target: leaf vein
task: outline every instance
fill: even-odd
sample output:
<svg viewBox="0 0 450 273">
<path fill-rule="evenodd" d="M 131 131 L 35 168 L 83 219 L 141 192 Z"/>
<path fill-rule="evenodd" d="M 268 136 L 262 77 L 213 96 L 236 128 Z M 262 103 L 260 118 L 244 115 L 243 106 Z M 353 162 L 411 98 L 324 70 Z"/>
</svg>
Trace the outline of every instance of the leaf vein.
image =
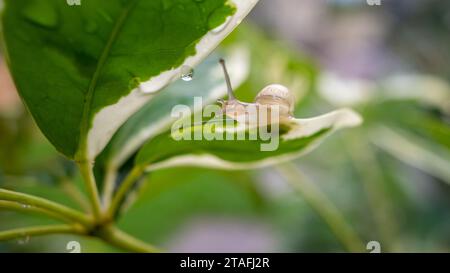
<svg viewBox="0 0 450 273">
<path fill-rule="evenodd" d="M 96 86 L 102 70 L 110 53 L 110 52 L 115 41 L 130 12 L 136 4 L 137 1 L 132 1 L 130 5 L 125 8 L 118 18 L 112 30 L 108 40 L 103 50 L 97 63 L 96 68 L 89 85 L 88 90 L 84 99 L 84 103 L 82 117 L 80 127 L 80 136 L 77 154 L 76 156 L 77 160 L 86 160 L 87 156 L 86 152 L 87 144 L 87 135 L 90 125 L 89 115 L 91 110 L 93 97 Z"/>
</svg>

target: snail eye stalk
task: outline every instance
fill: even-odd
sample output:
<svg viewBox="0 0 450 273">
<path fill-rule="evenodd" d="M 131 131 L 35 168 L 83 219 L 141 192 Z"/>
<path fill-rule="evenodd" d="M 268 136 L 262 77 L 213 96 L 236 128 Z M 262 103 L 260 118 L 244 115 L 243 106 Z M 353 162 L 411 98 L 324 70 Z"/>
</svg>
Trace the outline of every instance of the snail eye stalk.
<svg viewBox="0 0 450 273">
<path fill-rule="evenodd" d="M 224 74 L 227 86 L 228 92 L 228 99 L 231 100 L 235 100 L 235 98 L 231 83 L 230 79 L 226 66 L 225 61 L 224 59 L 220 59 L 219 62 L 221 65 L 223 69 Z"/>
</svg>

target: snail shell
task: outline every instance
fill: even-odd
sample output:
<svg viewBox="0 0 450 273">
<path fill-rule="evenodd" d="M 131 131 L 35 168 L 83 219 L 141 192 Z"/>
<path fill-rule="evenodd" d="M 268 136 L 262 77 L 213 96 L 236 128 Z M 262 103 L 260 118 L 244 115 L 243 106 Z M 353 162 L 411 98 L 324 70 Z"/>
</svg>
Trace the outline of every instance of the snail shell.
<svg viewBox="0 0 450 273">
<path fill-rule="evenodd" d="M 280 116 L 292 116 L 294 109 L 295 103 L 295 99 L 293 95 L 288 88 L 282 85 L 278 84 L 272 84 L 267 86 L 259 92 L 255 99 L 255 103 L 262 105 L 267 105 L 269 106 L 274 105 L 278 105 L 279 107 Z"/>
<path fill-rule="evenodd" d="M 248 103 L 240 101 L 235 98 L 225 64 L 224 60 L 220 59 L 223 68 L 228 88 L 228 101 L 222 100 L 218 101 L 222 104 L 222 113 L 229 117 L 238 121 L 248 123 L 251 115 L 256 115 L 260 112 L 258 111 L 263 105 L 268 110 L 266 114 L 266 122 L 271 124 L 270 115 L 270 111 L 276 107 L 279 115 L 279 122 L 283 123 L 289 121 L 292 117 L 295 104 L 295 98 L 288 88 L 279 84 L 271 84 L 262 89 L 255 98 L 254 103 Z"/>
</svg>

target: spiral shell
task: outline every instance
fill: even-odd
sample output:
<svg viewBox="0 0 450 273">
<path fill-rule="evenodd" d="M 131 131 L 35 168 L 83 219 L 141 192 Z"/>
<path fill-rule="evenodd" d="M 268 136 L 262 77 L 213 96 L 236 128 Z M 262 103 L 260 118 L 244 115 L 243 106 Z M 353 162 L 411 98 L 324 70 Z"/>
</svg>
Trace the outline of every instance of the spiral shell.
<svg viewBox="0 0 450 273">
<path fill-rule="evenodd" d="M 292 116 L 294 109 L 295 103 L 295 99 L 293 95 L 288 88 L 282 85 L 278 84 L 271 84 L 262 89 L 258 94 L 255 99 L 255 103 L 262 105 L 279 105 L 279 110 L 280 116 Z"/>
<path fill-rule="evenodd" d="M 270 112 L 275 112 L 275 106 L 278 114 L 278 121 L 282 123 L 287 122 L 292 118 L 295 104 L 295 98 L 288 88 L 279 84 L 271 84 L 262 89 L 255 98 L 253 103 L 242 102 L 235 98 L 225 64 L 224 60 L 219 60 L 223 68 L 228 89 L 228 101 L 223 100 L 219 102 L 222 104 L 222 113 L 227 116 L 238 121 L 247 123 L 251 120 L 256 120 L 252 116 L 260 114 L 263 107 L 266 111 L 264 120 L 269 123 L 272 122 Z M 261 120 L 260 116 L 257 120 Z"/>
</svg>

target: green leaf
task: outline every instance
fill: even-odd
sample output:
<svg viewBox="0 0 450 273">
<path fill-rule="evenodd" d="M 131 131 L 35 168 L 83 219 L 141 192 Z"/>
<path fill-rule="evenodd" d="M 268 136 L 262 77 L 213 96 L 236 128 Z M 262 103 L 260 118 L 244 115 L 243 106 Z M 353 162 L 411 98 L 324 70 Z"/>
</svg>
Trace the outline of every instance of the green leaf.
<svg viewBox="0 0 450 273">
<path fill-rule="evenodd" d="M 341 109 L 318 117 L 306 119 L 294 119 L 286 128 L 280 126 L 279 135 L 274 134 L 272 138 L 266 141 L 260 140 L 250 140 L 248 129 L 238 123 L 231 126 L 227 125 L 222 126 L 222 122 L 210 122 L 185 128 L 179 133 L 193 135 L 197 132 L 211 131 L 212 125 L 218 133 L 220 129 L 227 135 L 233 135 L 236 139 L 231 141 L 224 136 L 222 140 L 215 139 L 189 140 L 179 139 L 178 130 L 174 133 L 168 131 L 148 141 L 139 152 L 136 158 L 136 165 L 143 166 L 148 170 L 152 170 L 184 165 L 224 169 L 244 169 L 268 166 L 296 158 L 314 149 L 324 138 L 340 128 L 356 126 L 361 123 L 361 117 L 350 109 Z M 270 143 L 277 143 L 273 150 L 261 148 Z M 238 140 L 236 135 L 245 134 L 244 140 Z"/>
<path fill-rule="evenodd" d="M 80 6 L 71 6 L 60 0 L 6 0 L 2 18 L 3 36 L 9 66 L 20 94 L 44 134 L 60 152 L 71 158 L 93 160 L 104 148 L 114 133 L 128 118 L 153 97 L 153 93 L 161 89 L 179 76 L 182 65 L 193 67 L 200 63 L 239 23 L 257 2 L 242 0 L 213 0 L 203 1 L 181 0 L 128 1 L 118 0 L 84 0 Z"/>
</svg>

